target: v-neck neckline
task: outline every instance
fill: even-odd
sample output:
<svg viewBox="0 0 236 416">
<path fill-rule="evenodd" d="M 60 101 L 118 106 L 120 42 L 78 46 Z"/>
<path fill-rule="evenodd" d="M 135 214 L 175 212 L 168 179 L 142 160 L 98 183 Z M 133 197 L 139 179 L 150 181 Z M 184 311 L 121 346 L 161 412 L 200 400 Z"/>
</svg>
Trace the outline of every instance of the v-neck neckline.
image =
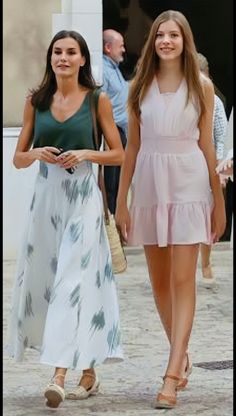
<svg viewBox="0 0 236 416">
<path fill-rule="evenodd" d="M 49 112 L 54 121 L 55 121 L 59 124 L 63 124 L 65 123 L 77 115 L 80 111 L 85 103 L 89 93 L 88 91 L 85 96 L 78 109 L 70 116 L 63 121 L 59 121 L 54 115 L 51 109 L 52 108 L 49 108 Z"/>
<path fill-rule="evenodd" d="M 184 79 L 183 77 L 176 91 L 173 92 L 169 91 L 164 92 L 166 93 L 161 93 L 160 90 L 158 82 L 156 75 L 154 78 L 157 89 L 158 92 L 160 96 L 162 96 L 166 94 L 170 94 L 175 95 L 178 93 L 182 86 L 184 81 Z"/>
<path fill-rule="evenodd" d="M 179 95 L 179 94 L 182 90 L 184 83 L 185 79 L 183 77 L 176 91 L 175 92 L 171 92 L 161 93 L 159 87 L 157 78 L 156 75 L 154 81 L 158 99 L 160 96 L 160 102 L 164 112 L 168 111 L 168 112 L 172 110 L 176 104 L 176 101 Z M 172 95 L 167 99 L 167 98 L 165 94 L 168 93 Z"/>
</svg>

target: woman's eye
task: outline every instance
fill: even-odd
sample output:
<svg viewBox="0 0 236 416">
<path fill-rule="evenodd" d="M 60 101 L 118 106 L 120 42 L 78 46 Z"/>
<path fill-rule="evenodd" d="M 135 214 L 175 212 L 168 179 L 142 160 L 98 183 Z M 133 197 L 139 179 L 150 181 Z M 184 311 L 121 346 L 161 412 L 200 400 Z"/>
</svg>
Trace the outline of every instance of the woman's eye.
<svg viewBox="0 0 236 416">
<path fill-rule="evenodd" d="M 73 55 L 77 53 L 74 51 L 69 51 L 65 53 L 68 55 Z M 55 53 L 53 54 L 60 55 L 62 52 L 58 50 L 57 50 L 53 52 Z"/>
</svg>

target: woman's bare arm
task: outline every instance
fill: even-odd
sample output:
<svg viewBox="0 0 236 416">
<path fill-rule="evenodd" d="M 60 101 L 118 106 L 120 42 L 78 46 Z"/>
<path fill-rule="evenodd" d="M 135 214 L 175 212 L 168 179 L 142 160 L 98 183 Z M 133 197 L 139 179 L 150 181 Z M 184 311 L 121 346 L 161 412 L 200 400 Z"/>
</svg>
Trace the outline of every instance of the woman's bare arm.
<svg viewBox="0 0 236 416">
<path fill-rule="evenodd" d="M 116 125 L 114 121 L 113 114 L 112 106 L 110 100 L 106 94 L 102 92 L 99 97 L 98 106 L 98 120 L 101 127 L 106 142 L 110 150 L 99 151 L 101 152 L 94 151 L 90 151 L 89 160 L 93 162 L 105 165 L 121 165 L 124 159 L 124 152 L 120 137 L 119 132 Z"/>
<path fill-rule="evenodd" d="M 214 200 L 214 209 L 213 214 L 216 214 L 215 219 L 213 217 L 213 221 L 218 223 L 213 225 L 213 227 L 218 239 L 223 233 L 225 228 L 225 216 L 224 199 L 222 189 L 219 178 L 215 171 L 217 165 L 216 154 L 212 137 L 213 114 L 214 104 L 214 88 L 212 82 L 208 79 L 204 77 L 203 83 L 204 81 L 205 96 L 206 112 L 202 117 L 199 125 L 200 131 L 199 145 L 205 157 L 208 167 L 210 182 Z"/>
<path fill-rule="evenodd" d="M 50 163 L 56 163 L 56 156 L 51 152 L 59 153 L 58 149 L 49 146 L 41 148 L 30 149 L 33 141 L 34 125 L 35 110 L 31 102 L 31 97 L 27 97 L 25 105 L 23 119 L 23 124 L 18 140 L 13 159 L 14 166 L 17 168 L 26 168 L 32 164 L 36 160 L 41 160 Z"/>
<path fill-rule="evenodd" d="M 131 223 L 130 216 L 127 204 L 127 199 L 129 188 L 131 183 L 135 168 L 137 156 L 140 146 L 140 132 L 139 123 L 132 113 L 129 117 L 128 128 L 128 141 L 125 152 L 125 159 L 121 169 L 121 173 L 120 177 L 118 194 L 117 201 L 117 206 L 115 216 L 116 224 L 122 235 L 124 241 L 127 241 Z"/>
<path fill-rule="evenodd" d="M 125 157 L 124 162 L 122 166 L 121 171 L 117 201 L 118 205 L 126 204 L 127 197 L 129 189 L 132 179 L 136 163 L 137 156 L 140 146 L 140 133 L 139 122 L 133 114 L 130 114 L 129 118 L 128 127 L 128 140 L 125 152 Z"/>
</svg>

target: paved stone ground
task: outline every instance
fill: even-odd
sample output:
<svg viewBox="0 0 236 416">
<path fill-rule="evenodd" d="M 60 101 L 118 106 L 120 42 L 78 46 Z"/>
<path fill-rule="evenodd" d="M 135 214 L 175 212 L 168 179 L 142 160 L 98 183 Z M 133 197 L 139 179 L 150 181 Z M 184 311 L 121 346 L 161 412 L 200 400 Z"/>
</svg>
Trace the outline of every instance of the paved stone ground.
<svg viewBox="0 0 236 416">
<path fill-rule="evenodd" d="M 161 383 L 167 359 L 168 347 L 159 319 L 156 313 L 142 249 L 127 249 L 128 269 L 125 274 L 116 276 L 119 296 L 124 349 L 127 359 L 120 364 L 104 365 L 99 368 L 98 373 L 101 380 L 101 389 L 99 394 L 84 401 L 65 401 L 57 411 L 59 416 L 148 416 L 168 413 L 175 416 L 229 416 L 233 414 L 232 398 L 233 394 L 232 369 L 233 344 L 232 337 L 232 292 L 233 282 L 232 251 L 227 243 L 218 243 L 212 253 L 212 260 L 217 281 L 214 290 L 203 287 L 200 280 L 200 271 L 198 267 L 197 282 L 197 307 L 190 345 L 191 357 L 194 365 L 187 390 L 178 393 L 178 406 L 172 410 L 154 410 L 151 405 Z M 4 386 L 4 416 L 30 416 L 51 415 L 53 411 L 45 407 L 42 391 L 52 374 L 52 368 L 38 364 L 38 354 L 34 351 L 28 351 L 24 363 L 16 364 L 4 354 L 4 372 L 3 376 Z M 15 266 L 15 262 L 4 261 L 4 340 L 9 309 L 10 296 Z M 78 375 L 71 371 L 68 375 L 68 388 L 74 384 Z M 221 362 L 221 369 L 214 369 L 214 363 Z M 201 363 L 207 363 L 211 369 L 200 367 Z"/>
</svg>

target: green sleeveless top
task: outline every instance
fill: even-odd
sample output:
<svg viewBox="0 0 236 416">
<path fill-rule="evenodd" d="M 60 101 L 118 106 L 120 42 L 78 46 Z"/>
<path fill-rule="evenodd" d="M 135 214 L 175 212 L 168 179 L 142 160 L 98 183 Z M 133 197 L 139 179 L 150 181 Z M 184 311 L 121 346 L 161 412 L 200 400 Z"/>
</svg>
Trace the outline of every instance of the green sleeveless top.
<svg viewBox="0 0 236 416">
<path fill-rule="evenodd" d="M 79 109 L 74 114 L 64 121 L 61 122 L 55 119 L 50 109 L 43 111 L 36 109 L 35 116 L 34 134 L 33 143 L 33 148 L 37 147 L 52 146 L 66 150 L 94 149 L 92 117 L 90 109 L 89 92 L 88 92 L 83 101 Z M 98 106 L 98 99 L 101 92 L 100 87 L 93 92 L 93 94 L 95 101 L 95 105 L 96 111 Z"/>
</svg>

